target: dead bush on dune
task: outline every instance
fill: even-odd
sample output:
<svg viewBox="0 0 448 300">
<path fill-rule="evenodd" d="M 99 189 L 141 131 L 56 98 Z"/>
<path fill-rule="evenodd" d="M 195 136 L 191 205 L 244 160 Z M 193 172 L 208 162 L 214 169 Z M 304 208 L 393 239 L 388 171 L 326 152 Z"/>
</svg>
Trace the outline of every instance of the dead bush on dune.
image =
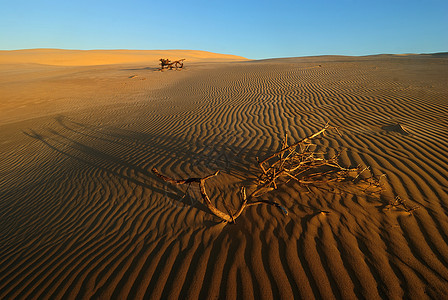
<svg viewBox="0 0 448 300">
<path fill-rule="evenodd" d="M 174 68 L 177 69 L 175 70 L 181 69 L 184 67 L 184 63 L 182 62 L 186 59 L 182 59 L 174 61 L 170 61 L 169 59 L 165 59 L 161 58 L 159 61 L 161 62 L 161 67 L 159 70 L 159 71 L 163 71 L 164 68 L 171 70 Z"/>
<path fill-rule="evenodd" d="M 262 200 L 256 199 L 263 195 L 279 188 L 279 186 L 286 184 L 291 181 L 295 181 L 304 186 L 313 185 L 320 183 L 350 181 L 356 183 L 362 182 L 367 184 L 367 187 L 371 186 L 378 188 L 380 183 L 372 177 L 363 178 L 361 174 L 368 169 L 368 167 L 344 168 L 338 162 L 339 153 L 327 159 L 323 153 L 316 152 L 316 145 L 312 143 L 313 140 L 324 135 L 329 130 L 339 132 L 336 127 L 326 124 L 322 129 L 315 133 L 288 146 L 288 138 L 286 134 L 281 149 L 261 161 L 257 158 L 259 173 L 256 180 L 255 187 L 252 192 L 248 193 L 246 187 L 242 186 L 239 193 L 240 195 L 241 203 L 239 208 L 235 212 L 231 212 L 229 208 L 225 205 L 227 212 L 220 211 L 212 202 L 207 192 L 205 183 L 209 179 L 219 175 L 219 171 L 207 176 L 200 178 L 193 177 L 185 179 L 174 179 L 162 174 L 155 168 L 151 169 L 153 173 L 163 180 L 172 184 L 180 185 L 185 184 L 199 184 L 201 196 L 209 211 L 222 220 L 229 223 L 234 223 L 244 210 L 250 206 L 263 205 L 271 205 L 281 210 L 283 214 L 288 215 L 287 209 L 275 201 Z"/>
</svg>

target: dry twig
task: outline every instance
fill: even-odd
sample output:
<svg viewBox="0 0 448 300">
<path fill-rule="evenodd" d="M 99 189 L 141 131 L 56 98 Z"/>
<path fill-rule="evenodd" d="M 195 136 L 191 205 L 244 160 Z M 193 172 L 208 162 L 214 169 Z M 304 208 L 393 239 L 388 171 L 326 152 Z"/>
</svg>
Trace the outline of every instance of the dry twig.
<svg viewBox="0 0 448 300">
<path fill-rule="evenodd" d="M 389 203 L 386 207 L 388 209 L 392 207 L 397 208 L 401 206 L 401 208 L 410 214 L 411 214 L 416 210 L 420 208 L 420 206 L 411 206 L 407 204 L 406 200 L 402 199 L 398 196 L 397 195 L 394 201 L 394 202 Z"/>
</svg>

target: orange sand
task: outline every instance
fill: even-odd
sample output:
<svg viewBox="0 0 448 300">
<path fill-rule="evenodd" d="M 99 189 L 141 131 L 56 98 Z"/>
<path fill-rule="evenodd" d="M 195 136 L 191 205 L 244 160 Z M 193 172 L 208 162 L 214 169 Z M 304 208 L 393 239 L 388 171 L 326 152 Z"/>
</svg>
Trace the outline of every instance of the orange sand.
<svg viewBox="0 0 448 300">
<path fill-rule="evenodd" d="M 16 64 L 31 63 L 64 66 L 84 66 L 114 64 L 125 64 L 136 63 L 143 64 L 148 63 L 152 64 L 162 58 L 169 58 L 172 60 L 185 59 L 189 62 L 204 61 L 210 62 L 240 60 L 247 60 L 239 56 L 220 54 L 210 52 L 193 50 L 72 50 L 50 49 L 31 49 L 29 50 L 24 50 L 0 51 L 0 64 Z"/>
<path fill-rule="evenodd" d="M 185 298 L 303 299 L 324 298 L 444 299 L 448 292 L 448 57 L 438 55 L 421 55 L 353 57 L 336 56 L 247 61 L 242 58 L 199 52 L 117 52 L 69 52 L 58 50 L 25 50 L 21 53 L 0 52 L 0 299 L 71 298 L 102 299 Z M 277 150 L 286 130 L 293 141 L 319 130 L 328 121 L 339 127 L 342 135 L 330 134 L 315 143 L 330 154 L 341 150 L 340 163 L 347 166 L 368 165 L 376 176 L 387 174 L 381 178 L 385 191 L 380 195 L 368 196 L 353 189 L 304 188 L 294 183 L 263 196 L 279 202 L 290 211 L 287 217 L 270 205 L 247 208 L 235 225 L 225 225 L 205 209 L 196 186 L 183 198 L 186 187 L 167 185 L 150 172 L 153 166 L 173 177 L 203 176 L 220 168 L 222 174 L 207 182 L 213 201 L 224 211 L 223 201 L 232 209 L 238 208 L 237 190 L 241 184 L 248 185 L 254 174 L 255 159 Z M 185 70 L 156 72 L 159 55 L 174 59 L 171 55 L 187 58 Z M 411 215 L 397 208 L 386 210 L 385 206 L 397 195 L 420 208 Z"/>
</svg>

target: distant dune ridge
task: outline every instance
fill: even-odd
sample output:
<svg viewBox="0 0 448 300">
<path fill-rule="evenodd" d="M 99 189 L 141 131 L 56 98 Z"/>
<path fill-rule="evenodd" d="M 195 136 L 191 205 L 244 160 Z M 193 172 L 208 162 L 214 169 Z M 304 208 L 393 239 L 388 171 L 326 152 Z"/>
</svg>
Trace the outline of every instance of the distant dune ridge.
<svg viewBox="0 0 448 300">
<path fill-rule="evenodd" d="M 0 299 L 314 299 L 445 299 L 448 292 L 448 57 L 444 55 L 383 55 L 360 57 L 334 56 L 275 59 L 258 61 L 197 51 L 108 51 L 25 50 L 0 53 Z M 219 209 L 236 211 L 241 201 L 237 194 L 242 184 L 250 188 L 255 180 L 257 157 L 262 159 L 279 149 L 287 131 L 290 144 L 317 131 L 329 121 L 340 130 L 315 141 L 319 151 L 329 156 L 340 153 L 338 162 L 343 166 L 369 166 L 383 188 L 381 195 L 365 193 L 368 186 L 353 187 L 352 183 L 303 185 L 292 182 L 266 195 L 264 199 L 277 202 L 289 211 L 287 216 L 273 206 L 247 207 L 233 226 L 222 223 L 201 204 L 200 190 L 195 186 L 176 186 L 165 183 L 151 172 L 152 167 L 173 178 L 202 177 L 220 170 L 220 175 L 207 180 L 207 193 Z M 156 71 L 161 56 L 169 58 L 187 58 L 187 68 L 180 71 Z M 397 199 L 397 195 L 409 207 L 420 207 L 410 214 Z"/>
<path fill-rule="evenodd" d="M 52 65 L 75 66 L 80 66 L 114 64 L 137 63 L 146 63 L 156 61 L 161 58 L 169 58 L 173 60 L 184 58 L 191 62 L 202 61 L 224 61 L 245 60 L 247 59 L 239 56 L 213 53 L 212 52 L 193 50 L 74 50 L 52 49 L 31 49 L 25 50 L 0 51 L 0 64 L 32 63 Z"/>
</svg>

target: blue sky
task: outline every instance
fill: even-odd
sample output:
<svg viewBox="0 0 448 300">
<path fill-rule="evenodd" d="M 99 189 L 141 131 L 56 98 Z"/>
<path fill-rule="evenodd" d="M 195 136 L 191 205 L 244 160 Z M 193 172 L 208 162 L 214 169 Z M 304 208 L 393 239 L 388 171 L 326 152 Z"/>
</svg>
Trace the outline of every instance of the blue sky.
<svg viewBox="0 0 448 300">
<path fill-rule="evenodd" d="M 192 49 L 239 55 L 253 59 L 331 54 L 358 55 L 385 53 L 424 53 L 448 51 L 448 0 L 370 0 L 339 0 L 253 1 L 215 0 L 177 1 L 125 0 L 121 1 L 85 0 L 68 1 L 38 0 L 0 0 L 0 50 L 39 48 L 88 49 Z"/>
</svg>

